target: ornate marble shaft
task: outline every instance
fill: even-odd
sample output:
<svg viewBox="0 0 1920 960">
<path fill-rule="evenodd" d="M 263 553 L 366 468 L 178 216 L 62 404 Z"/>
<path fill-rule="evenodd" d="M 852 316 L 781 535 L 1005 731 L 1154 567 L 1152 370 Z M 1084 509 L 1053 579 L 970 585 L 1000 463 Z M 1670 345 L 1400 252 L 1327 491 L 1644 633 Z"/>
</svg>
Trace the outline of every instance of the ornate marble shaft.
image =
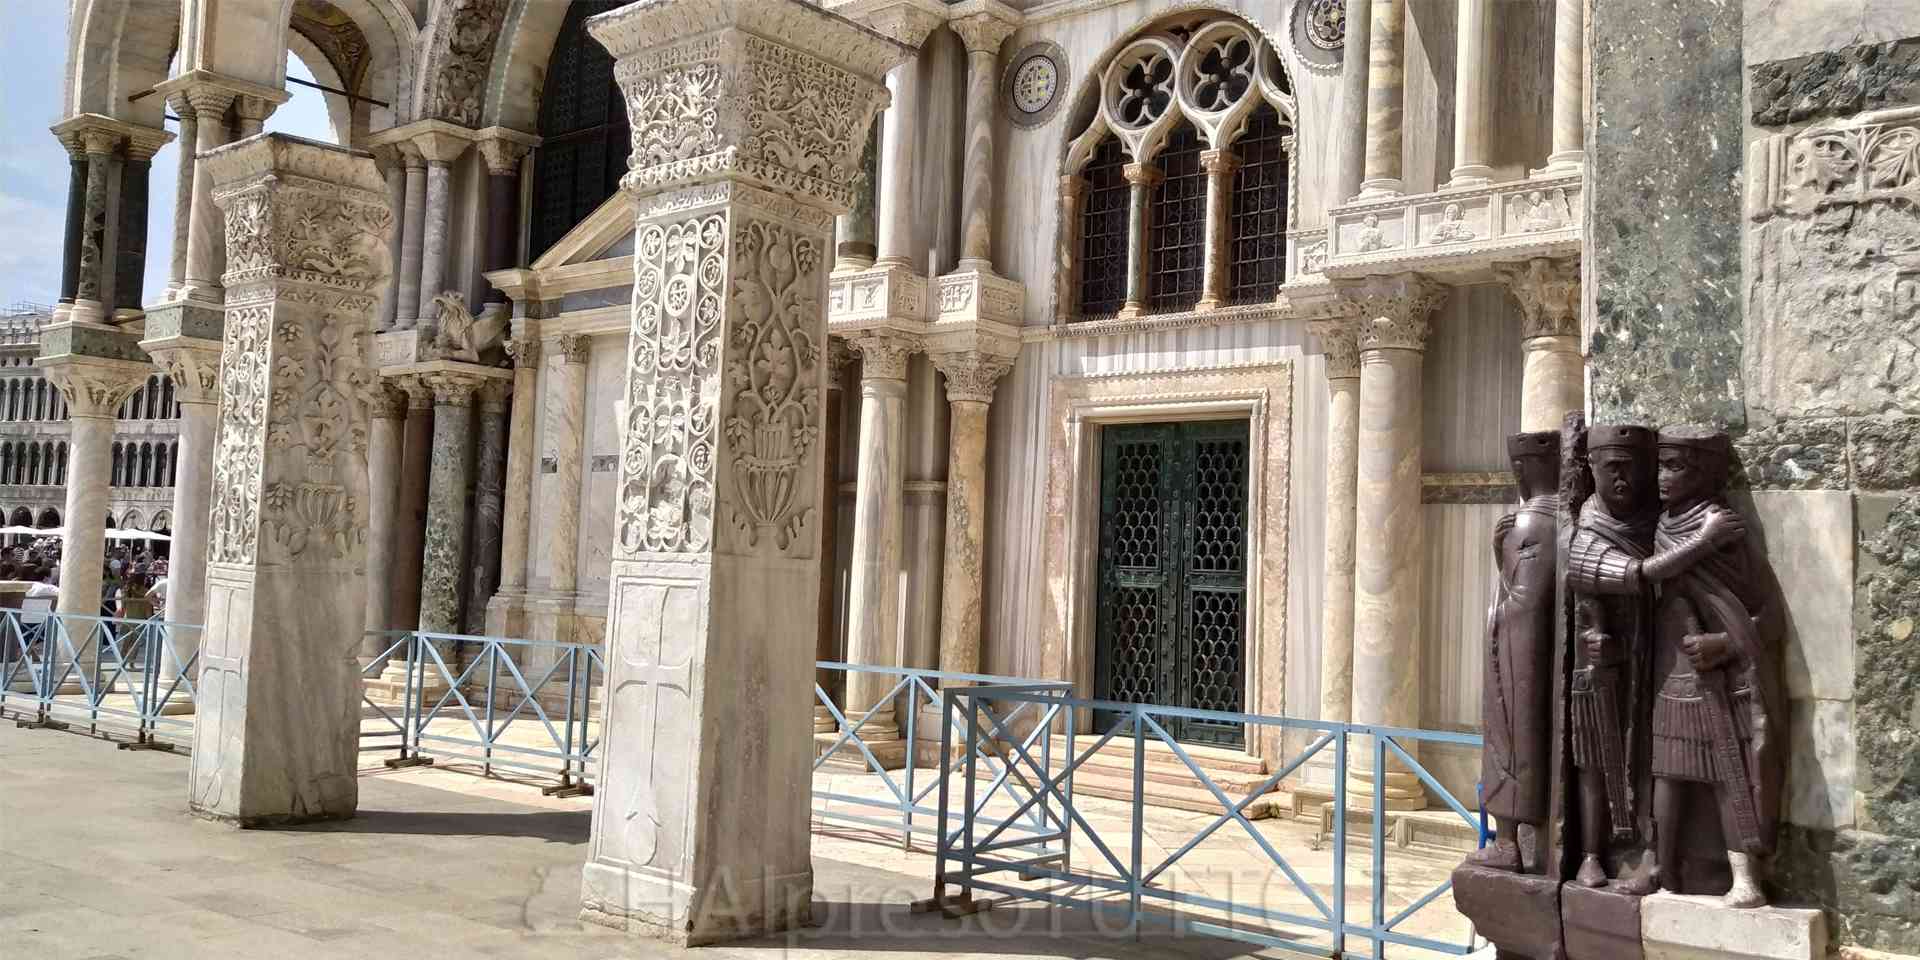
<svg viewBox="0 0 1920 960">
<path fill-rule="evenodd" d="M 1402 192 L 1402 145 L 1404 81 L 1403 44 L 1404 40 L 1405 0 L 1372 0 L 1369 36 L 1369 63 L 1364 178 L 1360 188 L 1363 194 L 1396 194 Z"/>
<path fill-rule="evenodd" d="M 62 320 L 70 309 L 77 295 L 80 266 L 81 237 L 85 220 L 85 196 L 87 177 L 87 164 L 84 151 L 75 144 L 67 144 L 70 163 L 70 174 L 64 228 L 62 274 L 59 302 L 60 308 L 54 319 Z"/>
<path fill-rule="evenodd" d="M 1324 575 L 1323 579 L 1320 720 L 1346 722 L 1352 719 L 1356 510 L 1360 369 L 1355 324 L 1349 320 L 1315 321 L 1313 331 L 1322 342 L 1329 390 L 1326 467 Z"/>
<path fill-rule="evenodd" d="M 1206 150 L 1201 155 L 1201 162 L 1207 176 L 1205 242 L 1201 296 L 1195 307 L 1201 310 L 1215 309 L 1225 304 L 1229 265 L 1229 220 L 1233 175 L 1239 164 L 1233 153 L 1221 150 Z"/>
<path fill-rule="evenodd" d="M 879 332 L 851 340 L 861 359 L 861 407 L 857 453 L 858 466 L 848 602 L 848 662 L 873 666 L 899 666 L 902 642 L 900 581 L 903 569 L 904 510 L 908 364 L 918 345 L 916 340 Z M 868 741 L 898 738 L 893 704 L 884 697 L 898 678 L 881 674 L 856 673 L 849 676 L 846 708 L 857 715 L 874 714 L 860 733 Z"/>
<path fill-rule="evenodd" d="M 879 128 L 875 127 L 870 132 L 866 147 L 862 151 L 859 169 L 854 185 L 854 199 L 849 212 L 836 217 L 836 270 L 859 270 L 872 266 L 877 255 L 877 208 Z"/>
<path fill-rule="evenodd" d="M 882 115 L 878 193 L 877 262 L 924 270 L 924 264 L 917 264 L 914 247 L 915 173 L 917 169 L 919 72 L 918 64 L 910 61 L 897 66 L 886 78 L 892 99 Z"/>
<path fill-rule="evenodd" d="M 387 274 L 390 211 L 376 166 L 367 155 L 272 134 L 203 154 L 198 166 L 212 178 L 227 232 L 226 314 L 220 379 L 221 407 L 210 519 L 207 624 L 202 644 L 188 805 L 197 815 L 251 826 L 350 817 L 356 806 L 360 684 L 355 658 L 366 612 L 367 434 L 373 377 L 362 351 Z"/>
<path fill-rule="evenodd" d="M 168 104 L 178 118 L 180 152 L 177 160 L 174 216 L 169 275 L 166 293 L 169 298 L 176 296 L 186 284 L 187 262 L 194 192 L 198 120 L 190 99 L 180 93 L 168 98 Z M 173 582 L 169 580 L 169 592 L 173 591 Z"/>
<path fill-rule="evenodd" d="M 477 483 L 475 490 L 471 560 L 467 565 L 471 573 L 463 628 L 466 633 L 480 635 L 485 633 L 486 606 L 498 580 L 501 568 L 503 508 L 507 446 L 507 403 L 512 383 L 494 380 L 480 390 L 479 429 L 476 449 Z"/>
<path fill-rule="evenodd" d="M 444 292 L 448 253 L 447 246 L 451 208 L 451 170 L 449 162 L 429 159 L 426 172 L 426 206 L 423 225 L 424 230 L 416 317 L 424 319 L 438 316 L 434 298 Z"/>
<path fill-rule="evenodd" d="M 443 371 L 423 375 L 423 382 L 434 394 L 434 429 L 420 589 L 419 630 L 453 634 L 462 631 L 462 592 L 470 534 L 469 511 L 475 478 L 474 446 L 470 443 L 474 398 L 481 381 L 478 377 L 462 372 Z"/>
<path fill-rule="evenodd" d="M 82 137 L 88 169 L 78 285 L 76 295 L 75 316 L 100 322 L 106 320 L 106 310 L 102 301 L 107 277 L 105 257 L 107 233 L 108 176 L 115 142 L 107 134 L 92 133 Z"/>
<path fill-rule="evenodd" d="M 1012 367 L 1006 357 L 968 352 L 935 356 L 935 363 L 945 376 L 950 407 L 946 534 L 941 601 L 940 669 L 952 672 L 981 672 L 981 628 L 984 584 L 982 560 L 986 513 L 987 466 L 986 461 L 989 405 L 998 380 Z"/>
<path fill-rule="evenodd" d="M 550 494 L 548 553 L 549 587 L 554 593 L 569 594 L 577 590 L 579 526 L 586 395 L 585 367 L 590 351 L 590 340 L 580 335 L 565 335 L 554 339 L 552 354 L 560 361 L 553 365 L 548 399 L 546 432 L 554 465 Z"/>
<path fill-rule="evenodd" d="M 376 149 L 376 157 L 380 159 L 391 208 L 402 213 L 394 218 L 394 228 L 389 243 L 391 272 L 396 278 L 403 272 L 402 262 L 405 239 L 403 235 L 405 220 L 404 214 L 407 198 L 408 172 L 400 152 L 396 147 L 389 145 Z M 378 331 L 394 330 L 400 311 L 400 292 L 398 283 L 388 285 L 376 317 Z"/>
<path fill-rule="evenodd" d="M 1164 178 L 1157 168 L 1137 163 L 1127 163 L 1123 169 L 1124 175 L 1130 185 L 1129 206 L 1129 237 L 1147 237 L 1151 224 L 1151 200 L 1153 187 Z M 1138 316 L 1146 312 L 1149 294 L 1148 244 L 1130 242 L 1127 246 L 1126 301 L 1120 313 L 1122 317 Z"/>
<path fill-rule="evenodd" d="M 997 57 L 1002 42 L 1014 31 L 1016 25 L 985 14 L 949 21 L 967 49 L 966 146 L 962 184 L 960 269 L 992 272 L 992 231 L 994 148 L 994 112 L 997 101 Z"/>
<path fill-rule="evenodd" d="M 1372 0 L 1347 0 L 1348 13 L 1344 20 L 1345 32 L 1341 79 L 1340 108 L 1342 120 L 1339 126 L 1340 164 L 1334 203 L 1343 203 L 1358 195 L 1365 176 L 1371 47 L 1370 42 L 1372 20 L 1368 6 Z"/>
<path fill-rule="evenodd" d="M 407 394 L 406 421 L 403 436 L 399 499 L 395 513 L 395 523 L 391 610 L 396 629 L 416 629 L 419 623 L 425 519 L 433 441 L 433 394 L 413 377 L 394 383 Z M 405 682 L 396 672 L 394 679 Z"/>
<path fill-rule="evenodd" d="M 609 592 L 607 701 L 593 833 L 583 879 L 583 917 L 682 943 L 700 944 L 794 928 L 808 922 L 812 892 L 809 789 L 813 745 L 792 727 L 810 708 L 817 623 L 823 372 L 832 221 L 849 206 L 856 158 L 873 117 L 886 101 L 881 76 L 908 55 L 908 49 L 801 0 L 665 1 L 626 7 L 588 20 L 588 31 L 612 52 L 634 130 L 664 123 L 665 137 L 636 147 L 623 185 L 636 199 L 637 225 L 632 325 L 625 353 L 625 412 Z M 714 126 L 700 125 L 698 104 L 726 104 Z M 826 127 L 810 109 L 816 102 L 844 107 Z M 820 95 L 797 106 L 790 93 L 802 85 Z"/>
<path fill-rule="evenodd" d="M 1368 280 L 1341 292 L 1361 309 L 1357 337 L 1360 370 L 1355 493 L 1354 614 L 1352 719 L 1356 722 L 1415 727 L 1420 726 L 1420 643 L 1418 634 L 1421 588 L 1421 393 L 1423 356 L 1431 312 L 1448 296 L 1448 288 L 1412 274 Z M 1415 773 L 1391 767 L 1384 789 L 1390 807 L 1417 808 L 1426 802 Z"/>
</svg>

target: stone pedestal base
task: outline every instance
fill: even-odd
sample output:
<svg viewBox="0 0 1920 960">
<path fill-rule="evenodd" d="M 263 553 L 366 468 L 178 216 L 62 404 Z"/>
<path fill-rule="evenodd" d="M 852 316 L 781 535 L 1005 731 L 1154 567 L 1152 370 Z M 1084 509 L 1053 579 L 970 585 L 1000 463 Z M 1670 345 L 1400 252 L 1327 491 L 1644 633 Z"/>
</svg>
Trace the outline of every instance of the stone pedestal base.
<svg viewBox="0 0 1920 960">
<path fill-rule="evenodd" d="M 1736 958 L 1764 958 L 1768 960 L 1815 960 L 1826 955 L 1827 939 L 1823 914 L 1817 909 L 1774 907 L 1739 909 L 1723 906 L 1718 897 L 1677 895 L 1663 892 L 1644 898 L 1640 905 L 1641 935 L 1647 960 L 1732 960 Z"/>
<path fill-rule="evenodd" d="M 836 731 L 814 733 L 815 757 L 828 756 L 824 766 L 843 771 L 871 771 L 873 767 L 862 750 L 850 738 L 836 749 L 834 745 L 840 741 L 842 735 Z M 897 770 L 905 766 L 908 743 L 904 739 L 876 740 L 862 738 L 868 750 L 883 770 Z"/>
<path fill-rule="evenodd" d="M 1473 922 L 1477 933 L 1495 944 L 1499 956 L 1543 960 L 1560 960 L 1561 954 L 1560 881 L 1546 876 L 1513 874 L 1464 864 L 1452 872 L 1454 906 Z"/>
<path fill-rule="evenodd" d="M 494 596 L 487 605 L 486 618 L 486 632 L 489 636 L 514 638 L 527 637 L 529 629 L 529 619 L 526 594 L 521 591 L 510 593 L 503 591 Z"/>
<path fill-rule="evenodd" d="M 1564 934 L 1564 949 L 1567 960 L 1640 960 L 1644 955 L 1641 939 L 1641 898 L 1610 888 L 1589 888 L 1576 883 L 1566 883 L 1561 889 L 1561 917 Z"/>
<path fill-rule="evenodd" d="M 812 871 L 793 875 L 761 877 L 759 883 L 717 884 L 724 889 L 697 889 L 638 869 L 623 870 L 591 861 L 583 870 L 583 903 L 580 920 L 685 946 L 700 946 L 800 929 L 811 925 Z M 705 913 L 694 920 L 694 909 L 704 903 Z"/>
</svg>

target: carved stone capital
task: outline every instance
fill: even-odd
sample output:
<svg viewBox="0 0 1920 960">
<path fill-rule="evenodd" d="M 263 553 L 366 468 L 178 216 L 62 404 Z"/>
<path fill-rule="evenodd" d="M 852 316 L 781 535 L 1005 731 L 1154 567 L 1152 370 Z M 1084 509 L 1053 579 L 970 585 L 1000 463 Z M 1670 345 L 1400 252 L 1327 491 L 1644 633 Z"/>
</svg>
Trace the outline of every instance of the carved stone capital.
<svg viewBox="0 0 1920 960">
<path fill-rule="evenodd" d="M 387 378 L 389 386 L 403 395 L 405 399 L 405 408 L 410 413 L 430 411 L 434 402 L 434 391 L 417 375 L 404 375 Z"/>
<path fill-rule="evenodd" d="M 1123 166 L 1123 175 L 1129 184 L 1136 186 L 1152 186 L 1161 182 L 1164 178 L 1164 173 L 1158 167 L 1131 161 Z"/>
<path fill-rule="evenodd" d="M 405 418 L 409 405 L 409 397 L 406 392 L 389 383 L 377 383 L 368 391 L 369 413 L 372 419 L 400 420 Z"/>
<path fill-rule="evenodd" d="M 745 0 L 731 3 L 635 4 L 589 19 L 588 31 L 616 57 L 615 76 L 625 99 L 632 132 L 630 167 L 622 186 L 642 198 L 673 188 L 728 179 L 761 187 L 835 214 L 851 209 L 869 122 L 890 99 L 882 81 L 885 72 L 911 55 L 907 47 L 806 3 Z"/>
<path fill-rule="evenodd" d="M 489 174 L 495 176 L 512 176 L 518 174 L 522 160 L 531 149 L 531 144 L 498 136 L 479 141 L 479 151 L 488 169 Z"/>
<path fill-rule="evenodd" d="M 150 366 L 132 362 L 73 356 L 53 360 L 43 359 L 37 363 L 46 378 L 66 399 L 71 417 L 112 419 L 116 417 L 122 404 L 137 390 L 143 388 L 153 371 Z"/>
<path fill-rule="evenodd" d="M 1230 176 L 1241 167 L 1241 160 L 1234 151 L 1219 149 L 1210 149 L 1201 152 L 1199 158 L 1203 171 L 1213 176 Z"/>
<path fill-rule="evenodd" d="M 277 102 L 255 95 L 241 95 L 234 100 L 234 111 L 240 119 L 262 124 L 271 114 L 277 106 Z"/>
<path fill-rule="evenodd" d="M 184 95 L 198 116 L 216 122 L 223 118 L 228 109 L 238 98 L 234 92 L 225 88 L 211 85 L 199 85 L 184 90 Z"/>
<path fill-rule="evenodd" d="M 1495 263 L 1492 270 L 1521 305 L 1523 312 L 1522 339 L 1541 337 L 1573 337 L 1579 335 L 1581 306 L 1579 261 L 1572 258 L 1561 259 L 1537 257 L 1522 263 Z"/>
<path fill-rule="evenodd" d="M 1430 331 L 1430 314 L 1451 295 L 1451 287 L 1418 274 L 1417 273 L 1339 282 L 1340 297 L 1358 310 L 1356 325 L 1358 349 L 1363 352 L 1380 349 L 1423 350 Z"/>
<path fill-rule="evenodd" d="M 929 5 L 908 0 L 895 0 L 875 5 L 858 19 L 876 32 L 916 49 L 922 46 L 930 34 L 946 21 L 942 10 L 929 9 Z"/>
<path fill-rule="evenodd" d="M 591 350 L 591 338 L 580 334 L 564 334 L 552 338 L 553 347 L 567 364 L 583 365 L 587 363 Z"/>
<path fill-rule="evenodd" d="M 1308 322 L 1308 331 L 1320 339 L 1326 364 L 1326 377 L 1330 380 L 1359 378 L 1359 362 L 1358 333 L 1356 321 L 1350 318 L 1332 318 Z"/>
<path fill-rule="evenodd" d="M 222 346 L 220 342 L 186 337 L 175 337 L 165 341 L 143 341 L 141 345 L 167 373 L 174 383 L 176 399 L 183 404 L 213 404 L 219 401 L 219 371 Z"/>
<path fill-rule="evenodd" d="M 844 338 L 830 335 L 827 339 L 827 345 L 822 360 L 828 382 L 828 388 L 832 390 L 842 390 L 845 386 L 844 375 L 856 356 L 855 352 Z"/>
<path fill-rule="evenodd" d="M 348 294 L 354 302 L 339 305 L 350 312 L 376 299 L 387 281 L 391 263 L 388 253 L 393 221 L 385 183 L 370 158 L 343 149 L 319 147 L 278 134 L 252 138 L 208 152 L 199 159 L 214 181 L 213 199 L 223 211 L 226 237 L 227 270 L 223 278 L 230 306 L 245 300 L 262 286 L 309 288 L 309 298 Z"/>
<path fill-rule="evenodd" d="M 1004 40 L 1018 30 L 1020 24 L 1002 18 L 992 13 L 983 12 L 949 20 L 948 25 L 959 37 L 970 54 L 980 54 L 997 55 Z"/>
<path fill-rule="evenodd" d="M 472 405 L 476 393 L 483 384 L 482 378 L 471 374 L 445 370 L 439 370 L 419 375 L 419 383 L 431 393 L 435 406 L 467 407 Z"/>
<path fill-rule="evenodd" d="M 481 384 L 479 388 L 480 409 L 482 413 L 505 414 L 512 391 L 511 381 L 491 379 Z"/>
<path fill-rule="evenodd" d="M 862 359 L 862 380 L 905 380 L 910 357 L 922 347 L 918 338 L 888 331 L 873 331 L 850 338 L 849 343 Z"/>
<path fill-rule="evenodd" d="M 930 359 L 945 377 L 947 395 L 950 402 L 967 401 L 990 403 L 999 380 L 1012 369 L 1013 358 L 995 354 L 972 351 L 933 354 Z"/>
<path fill-rule="evenodd" d="M 508 339 L 504 344 L 504 349 L 512 359 L 516 367 L 525 368 L 530 367 L 535 368 L 539 366 L 543 352 L 542 341 L 537 338 L 529 336 L 521 336 Z"/>
</svg>

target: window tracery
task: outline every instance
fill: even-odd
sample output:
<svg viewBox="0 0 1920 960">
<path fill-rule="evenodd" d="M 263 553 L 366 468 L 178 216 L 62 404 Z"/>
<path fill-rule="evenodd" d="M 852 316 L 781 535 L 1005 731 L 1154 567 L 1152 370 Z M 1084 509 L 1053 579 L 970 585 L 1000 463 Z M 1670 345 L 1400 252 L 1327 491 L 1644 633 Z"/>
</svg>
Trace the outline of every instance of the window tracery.
<svg viewBox="0 0 1920 960">
<path fill-rule="evenodd" d="M 1289 80 L 1271 41 L 1241 20 L 1207 13 L 1163 23 L 1130 41 L 1109 59 L 1101 72 L 1091 118 L 1068 147 L 1065 173 L 1078 178 L 1077 221 L 1062 226 L 1078 233 L 1067 248 L 1078 253 L 1076 303 L 1060 305 L 1069 319 L 1092 319 L 1124 311 L 1129 314 L 1191 310 L 1197 306 L 1272 300 L 1285 276 L 1288 185 L 1296 107 Z M 1121 172 L 1129 162 L 1151 172 L 1140 187 L 1127 183 Z M 1145 189 L 1146 217 L 1129 217 L 1132 189 Z M 1207 198 L 1209 178 L 1227 194 L 1225 204 L 1211 210 Z M 1133 270 L 1142 270 L 1146 282 L 1129 303 L 1126 281 Z M 1209 259 L 1208 242 L 1228 246 Z M 1209 223 L 1208 217 L 1225 217 L 1226 223 Z"/>
</svg>

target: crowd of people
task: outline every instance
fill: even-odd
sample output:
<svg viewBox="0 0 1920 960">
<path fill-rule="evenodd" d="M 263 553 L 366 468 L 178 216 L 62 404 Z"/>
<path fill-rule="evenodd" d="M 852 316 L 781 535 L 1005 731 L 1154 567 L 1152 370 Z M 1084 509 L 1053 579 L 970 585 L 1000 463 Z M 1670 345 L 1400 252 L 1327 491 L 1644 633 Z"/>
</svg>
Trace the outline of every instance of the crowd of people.
<svg viewBox="0 0 1920 960">
<path fill-rule="evenodd" d="M 102 615 L 143 619 L 164 614 L 167 589 L 168 560 L 163 557 L 154 557 L 148 549 L 122 546 L 108 549 L 103 562 L 101 596 Z M 58 539 L 44 538 L 27 545 L 0 549 L 0 581 L 29 581 L 28 599 L 59 596 L 61 545 Z"/>
</svg>

